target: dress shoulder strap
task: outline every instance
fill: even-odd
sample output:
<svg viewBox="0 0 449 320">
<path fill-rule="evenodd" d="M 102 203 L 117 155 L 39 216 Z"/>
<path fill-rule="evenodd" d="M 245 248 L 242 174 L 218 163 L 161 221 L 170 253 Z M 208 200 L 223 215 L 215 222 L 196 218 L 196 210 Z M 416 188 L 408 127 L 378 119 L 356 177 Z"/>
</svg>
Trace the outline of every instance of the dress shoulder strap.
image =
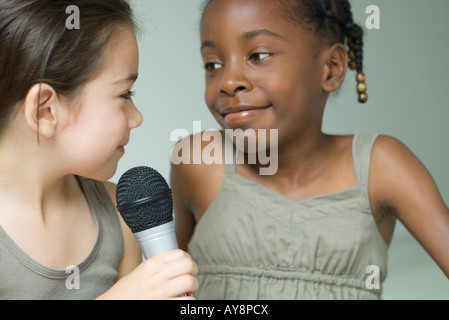
<svg viewBox="0 0 449 320">
<path fill-rule="evenodd" d="M 352 149 L 353 154 L 354 168 L 357 180 L 358 185 L 368 186 L 371 153 L 374 142 L 378 135 L 377 133 L 356 133 L 354 137 Z"/>
</svg>

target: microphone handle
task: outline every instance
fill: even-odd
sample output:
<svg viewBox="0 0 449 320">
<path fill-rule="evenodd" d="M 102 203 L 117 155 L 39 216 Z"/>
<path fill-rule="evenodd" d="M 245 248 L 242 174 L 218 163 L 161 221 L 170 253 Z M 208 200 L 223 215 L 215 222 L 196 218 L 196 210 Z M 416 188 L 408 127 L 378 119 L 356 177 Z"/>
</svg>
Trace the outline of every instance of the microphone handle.
<svg viewBox="0 0 449 320">
<path fill-rule="evenodd" d="M 170 221 L 159 226 L 138 232 L 134 233 L 135 236 L 140 246 L 145 259 L 161 254 L 165 252 L 173 250 L 178 249 L 178 246 L 174 229 L 174 221 Z"/>
<path fill-rule="evenodd" d="M 144 256 L 145 260 L 149 258 L 165 252 L 178 249 L 178 246 L 174 229 L 174 221 L 170 221 L 159 226 L 138 232 L 134 233 L 137 240 Z M 177 296 L 180 297 L 190 296 L 189 293 L 184 293 Z"/>
</svg>

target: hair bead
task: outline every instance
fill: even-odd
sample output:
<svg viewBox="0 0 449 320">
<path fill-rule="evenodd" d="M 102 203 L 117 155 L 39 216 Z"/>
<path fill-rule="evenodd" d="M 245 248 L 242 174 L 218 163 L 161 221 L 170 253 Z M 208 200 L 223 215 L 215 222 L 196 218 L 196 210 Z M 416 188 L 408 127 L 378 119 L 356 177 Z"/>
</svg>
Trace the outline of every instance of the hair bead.
<svg viewBox="0 0 449 320">
<path fill-rule="evenodd" d="M 366 81 L 366 77 L 364 73 L 360 72 L 356 74 L 356 80 L 357 82 L 356 89 L 359 94 L 358 100 L 360 103 L 364 103 L 367 101 L 368 97 L 367 92 L 366 94 L 367 86 L 365 82 Z"/>
<path fill-rule="evenodd" d="M 350 63 L 348 64 L 350 69 L 352 70 L 356 70 L 357 66 L 356 61 L 352 60 L 348 62 Z"/>
<path fill-rule="evenodd" d="M 364 73 L 357 73 L 356 76 L 356 81 L 359 83 L 364 82 L 366 81 L 366 77 Z"/>
<path fill-rule="evenodd" d="M 360 103 L 364 103 L 368 100 L 368 96 L 366 92 L 362 92 L 364 93 L 360 93 L 358 99 L 358 100 Z"/>
<path fill-rule="evenodd" d="M 353 50 L 349 50 L 348 55 L 348 56 L 350 60 L 354 60 L 356 57 L 355 52 Z"/>
<path fill-rule="evenodd" d="M 367 87 L 365 83 L 363 82 L 359 83 L 356 86 L 357 91 L 360 93 L 362 93 L 366 91 Z"/>
</svg>

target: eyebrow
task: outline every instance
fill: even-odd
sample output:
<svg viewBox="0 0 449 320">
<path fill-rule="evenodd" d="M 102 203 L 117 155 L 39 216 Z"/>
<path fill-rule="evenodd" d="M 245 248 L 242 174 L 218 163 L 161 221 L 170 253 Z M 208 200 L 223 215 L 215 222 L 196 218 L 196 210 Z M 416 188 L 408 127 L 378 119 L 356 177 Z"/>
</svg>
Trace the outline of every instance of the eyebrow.
<svg viewBox="0 0 449 320">
<path fill-rule="evenodd" d="M 114 84 L 117 84 L 128 81 L 132 81 L 135 82 L 137 80 L 138 76 L 138 74 L 130 74 L 127 78 L 119 80 L 114 82 Z"/>
<path fill-rule="evenodd" d="M 253 30 L 242 34 L 241 38 L 246 39 L 244 40 L 249 40 L 257 36 L 262 35 L 269 36 L 281 39 L 285 39 L 285 37 L 281 35 L 266 29 L 256 29 L 258 30 Z M 215 47 L 215 42 L 213 41 L 203 41 L 201 45 L 201 50 L 205 48 L 206 47 L 211 47 L 209 48 Z"/>
<path fill-rule="evenodd" d="M 258 29 L 256 30 L 250 31 L 243 34 L 242 37 L 243 38 L 247 40 L 248 40 L 260 35 L 264 35 L 274 37 L 281 39 L 285 39 L 285 37 L 281 35 L 274 32 L 270 31 L 266 29 Z"/>
<path fill-rule="evenodd" d="M 215 42 L 213 41 L 204 41 L 203 43 L 202 41 L 201 48 L 199 49 L 203 50 L 206 47 L 213 48 L 211 47 L 215 47 Z"/>
</svg>

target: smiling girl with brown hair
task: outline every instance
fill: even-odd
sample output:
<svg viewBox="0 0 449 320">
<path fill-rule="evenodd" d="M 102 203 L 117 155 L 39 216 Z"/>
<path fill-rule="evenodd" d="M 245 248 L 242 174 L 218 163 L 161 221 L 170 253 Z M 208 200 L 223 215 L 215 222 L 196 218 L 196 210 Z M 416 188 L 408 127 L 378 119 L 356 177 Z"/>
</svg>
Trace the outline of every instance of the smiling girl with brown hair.
<svg viewBox="0 0 449 320">
<path fill-rule="evenodd" d="M 105 182 L 115 174 L 118 161 L 123 157 L 132 129 L 142 124 L 142 116 L 131 99 L 133 85 L 138 75 L 138 49 L 132 12 L 128 2 L 120 0 L 0 0 L 0 290 L 0 299 L 169 299 L 185 292 L 194 292 L 197 285 L 195 277 L 196 266 L 188 255 L 179 249 L 142 262 L 142 255 L 136 240 L 115 209 L 115 184 Z M 80 13 L 80 29 L 66 29 L 66 7 L 76 4 Z"/>
</svg>

